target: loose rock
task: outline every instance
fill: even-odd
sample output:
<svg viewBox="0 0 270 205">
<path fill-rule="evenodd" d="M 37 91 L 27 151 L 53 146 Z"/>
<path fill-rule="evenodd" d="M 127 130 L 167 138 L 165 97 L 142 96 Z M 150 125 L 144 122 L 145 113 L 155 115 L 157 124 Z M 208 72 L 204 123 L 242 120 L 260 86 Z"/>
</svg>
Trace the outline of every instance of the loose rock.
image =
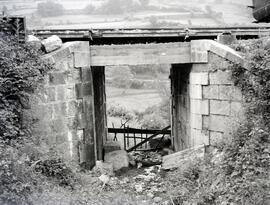
<svg viewBox="0 0 270 205">
<path fill-rule="evenodd" d="M 120 150 L 111 152 L 105 154 L 104 161 L 107 163 L 112 163 L 114 172 L 115 171 L 118 171 L 124 168 L 128 168 L 129 164 L 129 158 L 127 152 L 123 150 Z"/>
<path fill-rule="evenodd" d="M 44 46 L 46 53 L 49 53 L 58 49 L 61 48 L 62 44 L 63 44 L 61 39 L 58 36 L 54 35 L 46 39 L 41 41 L 42 45 Z"/>
</svg>

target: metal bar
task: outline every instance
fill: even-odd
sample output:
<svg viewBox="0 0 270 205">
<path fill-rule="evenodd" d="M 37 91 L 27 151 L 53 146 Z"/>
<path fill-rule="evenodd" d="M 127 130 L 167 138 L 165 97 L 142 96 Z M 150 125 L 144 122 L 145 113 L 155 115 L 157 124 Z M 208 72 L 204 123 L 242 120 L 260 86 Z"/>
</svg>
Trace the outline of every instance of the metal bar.
<svg viewBox="0 0 270 205">
<path fill-rule="evenodd" d="M 172 126 L 168 126 L 166 127 L 159 132 L 158 132 L 155 134 L 154 134 L 146 139 L 139 143 L 135 146 L 133 146 L 133 147 L 128 149 L 127 152 L 133 151 L 133 150 L 137 148 L 141 145 L 149 141 L 149 140 L 162 133 L 162 131 L 167 130 Z"/>
<path fill-rule="evenodd" d="M 128 133 L 145 134 L 156 134 L 154 133 L 158 132 L 162 130 L 153 130 L 143 129 L 139 129 L 126 127 L 124 128 L 108 128 L 108 133 Z M 170 130 L 164 130 L 162 134 L 169 134 L 171 133 Z"/>
<path fill-rule="evenodd" d="M 135 132 L 133 136 L 134 140 L 134 146 L 136 146 L 136 136 Z"/>
</svg>

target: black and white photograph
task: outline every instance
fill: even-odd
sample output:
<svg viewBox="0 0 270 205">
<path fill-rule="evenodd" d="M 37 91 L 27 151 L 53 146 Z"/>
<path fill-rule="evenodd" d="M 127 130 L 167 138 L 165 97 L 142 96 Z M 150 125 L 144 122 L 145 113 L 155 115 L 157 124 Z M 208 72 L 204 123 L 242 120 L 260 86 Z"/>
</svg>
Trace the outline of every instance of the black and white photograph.
<svg viewBox="0 0 270 205">
<path fill-rule="evenodd" d="M 0 0 L 0 205 L 270 205 L 270 0 L 40 0 Z"/>
</svg>

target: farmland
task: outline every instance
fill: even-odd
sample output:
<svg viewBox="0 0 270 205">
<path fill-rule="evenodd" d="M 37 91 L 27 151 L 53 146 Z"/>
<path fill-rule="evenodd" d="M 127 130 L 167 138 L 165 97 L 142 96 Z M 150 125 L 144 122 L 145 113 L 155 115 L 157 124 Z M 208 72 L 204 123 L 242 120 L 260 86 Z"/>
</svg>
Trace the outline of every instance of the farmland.
<svg viewBox="0 0 270 205">
<path fill-rule="evenodd" d="M 28 29 L 36 29 L 40 28 L 51 29 L 78 28 L 82 28 L 86 29 L 93 28 L 120 28 L 143 27 L 180 27 L 205 26 L 217 26 L 240 25 L 249 25 L 253 22 L 251 10 L 246 7 L 251 4 L 251 0 L 245 1 L 217 0 L 205 0 L 203 1 L 193 0 L 186 2 L 175 0 L 170 1 L 154 0 L 150 0 L 147 4 L 143 1 L 137 0 L 123 1 L 120 5 L 122 6 L 120 10 L 117 10 L 117 2 L 121 2 L 121 0 L 112 0 L 108 1 L 102 0 L 81 0 L 76 2 L 67 0 L 58 0 L 52 2 L 63 5 L 64 11 L 63 15 L 47 16 L 41 16 L 37 9 L 40 3 L 45 2 L 45 0 L 5 0 L 0 2 L 0 8 L 6 7 L 7 14 L 14 15 L 23 15 L 27 17 Z M 116 9 L 106 9 L 106 2 L 112 2 Z"/>
</svg>

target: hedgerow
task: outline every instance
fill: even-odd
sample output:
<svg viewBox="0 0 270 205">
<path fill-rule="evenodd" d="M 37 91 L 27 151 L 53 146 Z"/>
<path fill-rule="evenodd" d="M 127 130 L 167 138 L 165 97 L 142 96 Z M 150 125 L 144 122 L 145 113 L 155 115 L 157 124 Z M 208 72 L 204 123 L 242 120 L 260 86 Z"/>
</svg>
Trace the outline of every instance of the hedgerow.
<svg viewBox="0 0 270 205">
<path fill-rule="evenodd" d="M 35 171 L 34 162 L 39 159 L 38 147 L 34 142 L 34 136 L 31 135 L 31 130 L 32 120 L 22 123 L 23 112 L 29 108 L 29 97 L 35 90 L 39 86 L 45 75 L 52 67 L 52 65 L 45 63 L 41 58 L 42 53 L 35 49 L 30 45 L 18 42 L 17 38 L 9 33 L 8 19 L 4 20 L 0 20 L 0 204 L 3 205 L 31 204 L 31 194 L 35 189 L 36 185 L 41 181 L 42 177 Z M 41 161 L 39 164 L 40 169 L 44 170 L 45 164 Z M 46 164 L 48 171 L 51 165 Z M 62 175 L 60 180 L 64 181 Z M 47 176 L 48 174 L 41 173 Z"/>
<path fill-rule="evenodd" d="M 245 56 L 245 61 L 244 65 L 238 64 L 232 64 L 231 67 L 233 75 L 232 78 L 236 86 L 240 88 L 244 96 L 246 112 L 246 121 L 242 123 L 237 131 L 233 136 L 233 139 L 219 146 L 216 156 L 202 162 L 194 162 L 185 170 L 195 169 L 197 173 L 187 179 L 183 174 L 174 175 L 174 180 L 179 181 L 177 190 L 173 189 L 174 198 L 175 204 L 182 204 L 185 202 L 195 202 L 202 205 L 217 204 L 227 205 L 231 204 L 240 205 L 261 205 L 270 204 L 270 200 L 269 196 L 270 190 L 270 131 L 269 127 L 270 113 L 270 49 L 265 44 L 266 39 L 258 39 L 260 40 L 242 41 L 233 47 Z"/>
</svg>

